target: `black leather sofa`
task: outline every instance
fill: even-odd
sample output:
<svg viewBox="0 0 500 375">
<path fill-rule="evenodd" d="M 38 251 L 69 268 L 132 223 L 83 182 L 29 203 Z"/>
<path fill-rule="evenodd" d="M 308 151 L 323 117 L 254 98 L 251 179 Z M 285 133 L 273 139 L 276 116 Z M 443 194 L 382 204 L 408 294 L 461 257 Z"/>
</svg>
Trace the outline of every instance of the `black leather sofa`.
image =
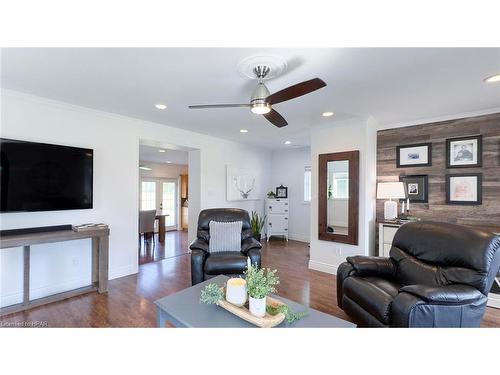
<svg viewBox="0 0 500 375">
<path fill-rule="evenodd" d="M 200 211 L 198 222 L 197 237 L 190 245 L 191 253 L 191 272 L 192 286 L 212 277 L 222 274 L 229 275 L 241 275 L 247 268 L 247 257 L 250 257 L 252 264 L 256 264 L 259 268 L 261 265 L 261 244 L 252 237 L 252 232 L 249 215 L 247 211 L 235 208 L 214 208 Z M 219 252 L 209 253 L 209 247 L 210 236 L 209 229 L 209 224 L 211 220 L 222 222 L 229 222 L 242 221 L 241 248 L 234 251 Z"/>
<path fill-rule="evenodd" d="M 353 320 L 359 327 L 479 327 L 486 308 L 487 296 L 500 266 L 500 237 L 481 230 L 452 224 L 432 222 L 418 222 L 402 225 L 395 234 L 389 258 L 360 256 L 349 257 L 339 266 L 337 274 L 337 292 L 338 304 Z"/>
</svg>

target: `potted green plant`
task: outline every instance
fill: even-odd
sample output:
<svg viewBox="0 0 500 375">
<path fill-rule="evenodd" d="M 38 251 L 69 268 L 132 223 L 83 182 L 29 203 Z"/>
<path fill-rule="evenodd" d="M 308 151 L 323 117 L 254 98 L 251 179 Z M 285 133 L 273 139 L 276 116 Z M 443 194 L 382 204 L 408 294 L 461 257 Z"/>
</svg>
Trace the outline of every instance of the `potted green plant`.
<svg viewBox="0 0 500 375">
<path fill-rule="evenodd" d="M 260 217 L 258 213 L 254 211 L 252 211 L 251 216 L 251 220 L 250 222 L 252 230 L 253 237 L 258 241 L 260 242 L 261 240 L 261 235 L 265 220 L 266 217 Z"/>
<path fill-rule="evenodd" d="M 249 309 L 251 314 L 258 317 L 262 317 L 266 315 L 267 296 L 272 293 L 276 292 L 276 287 L 279 283 L 279 278 L 275 270 L 261 268 L 260 270 L 257 266 L 250 264 L 246 272 L 247 287 L 249 298 Z"/>
<path fill-rule="evenodd" d="M 271 191 L 270 190 L 267 194 L 267 198 L 271 199 L 275 199 L 276 197 L 276 196 L 275 192 Z"/>
</svg>

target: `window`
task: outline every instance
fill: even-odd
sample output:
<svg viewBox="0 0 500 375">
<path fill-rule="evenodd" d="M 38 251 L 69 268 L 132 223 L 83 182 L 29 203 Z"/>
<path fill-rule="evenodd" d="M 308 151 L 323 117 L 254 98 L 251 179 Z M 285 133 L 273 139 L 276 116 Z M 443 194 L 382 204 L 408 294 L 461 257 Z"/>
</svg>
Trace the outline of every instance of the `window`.
<svg viewBox="0 0 500 375">
<path fill-rule="evenodd" d="M 346 172 L 339 172 L 337 173 L 333 173 L 333 198 L 338 199 L 346 199 L 350 196 L 348 196 L 349 192 L 348 185 L 348 173 Z"/>
<path fill-rule="evenodd" d="M 156 210 L 156 181 L 141 181 L 141 205 L 140 210 Z"/>
<path fill-rule="evenodd" d="M 310 166 L 306 166 L 304 172 L 304 202 L 310 202 L 311 200 L 311 168 Z"/>
</svg>

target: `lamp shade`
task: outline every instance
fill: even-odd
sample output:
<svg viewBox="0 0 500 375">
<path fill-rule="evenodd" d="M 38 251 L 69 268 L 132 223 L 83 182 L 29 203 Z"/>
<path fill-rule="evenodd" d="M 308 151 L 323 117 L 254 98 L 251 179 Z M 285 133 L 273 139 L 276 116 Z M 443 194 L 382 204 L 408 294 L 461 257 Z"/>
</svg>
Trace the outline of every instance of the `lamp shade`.
<svg viewBox="0 0 500 375">
<path fill-rule="evenodd" d="M 404 183 L 402 182 L 383 182 L 377 184 L 377 199 L 399 199 L 406 198 Z"/>
</svg>

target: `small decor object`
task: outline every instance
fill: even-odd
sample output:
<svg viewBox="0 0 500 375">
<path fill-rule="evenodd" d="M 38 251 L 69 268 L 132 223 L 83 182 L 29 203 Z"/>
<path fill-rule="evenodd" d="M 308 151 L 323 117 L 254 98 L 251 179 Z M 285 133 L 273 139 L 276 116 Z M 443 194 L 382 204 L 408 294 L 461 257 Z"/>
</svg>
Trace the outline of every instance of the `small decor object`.
<svg viewBox="0 0 500 375">
<path fill-rule="evenodd" d="M 221 300 L 223 300 L 224 296 L 223 288 L 219 287 L 218 285 L 214 283 L 210 283 L 203 289 L 201 293 L 200 302 L 204 304 L 216 304 Z"/>
<path fill-rule="evenodd" d="M 98 229 L 107 229 L 108 227 L 108 225 L 101 223 L 96 224 L 92 223 L 88 223 L 90 224 L 84 224 L 72 226 L 72 230 L 78 232 L 88 231 Z"/>
<path fill-rule="evenodd" d="M 266 299 L 268 295 L 276 291 L 276 287 L 279 283 L 279 278 L 276 273 L 276 270 L 265 269 L 263 268 L 260 269 L 256 266 L 251 264 L 249 257 L 248 259 L 248 266 L 247 271 L 245 271 L 249 297 L 249 305 L 251 314 L 258 317 L 263 317 L 266 313 Z"/>
<path fill-rule="evenodd" d="M 276 188 L 276 198 L 288 198 L 288 187 L 286 187 L 282 185 L 280 185 L 280 186 Z"/>
<path fill-rule="evenodd" d="M 270 190 L 267 194 L 267 198 L 270 199 L 275 199 L 276 197 L 276 196 L 275 192 L 271 191 Z"/>
<path fill-rule="evenodd" d="M 226 199 L 229 201 L 254 200 L 259 199 L 260 192 L 258 190 L 259 183 L 258 182 L 258 173 L 244 168 L 239 168 L 227 165 L 226 178 Z"/>
<path fill-rule="evenodd" d="M 432 143 L 423 143 L 421 144 L 416 144 L 400 146 L 397 146 L 396 151 L 397 168 L 413 167 L 428 166 L 432 165 Z"/>
<path fill-rule="evenodd" d="M 384 220 L 393 220 L 398 217 L 397 202 L 391 199 L 401 199 L 406 198 L 405 192 L 405 188 L 403 182 L 382 182 L 377 184 L 377 199 L 389 199 L 384 204 Z"/>
<path fill-rule="evenodd" d="M 478 205 L 482 204 L 482 173 L 476 174 L 460 174 L 446 175 L 446 203 L 451 204 L 474 205 Z"/>
<path fill-rule="evenodd" d="M 404 183 L 409 201 L 413 203 L 428 203 L 428 175 L 404 175 L 399 177 L 399 180 Z M 409 207 L 406 208 L 409 210 Z"/>
<path fill-rule="evenodd" d="M 247 300 L 247 284 L 245 279 L 239 278 L 232 278 L 227 281 L 226 290 L 226 300 L 234 305 L 239 307 L 244 306 Z"/>
<path fill-rule="evenodd" d="M 481 167 L 482 163 L 482 135 L 472 136 L 448 139 L 446 141 L 447 168 L 462 167 Z"/>
<path fill-rule="evenodd" d="M 257 211 L 252 211 L 251 216 L 250 225 L 251 223 L 252 232 L 253 236 L 256 240 L 260 242 L 261 240 L 261 235 L 262 231 L 265 221 L 266 216 L 262 217 L 258 215 Z"/>
</svg>

